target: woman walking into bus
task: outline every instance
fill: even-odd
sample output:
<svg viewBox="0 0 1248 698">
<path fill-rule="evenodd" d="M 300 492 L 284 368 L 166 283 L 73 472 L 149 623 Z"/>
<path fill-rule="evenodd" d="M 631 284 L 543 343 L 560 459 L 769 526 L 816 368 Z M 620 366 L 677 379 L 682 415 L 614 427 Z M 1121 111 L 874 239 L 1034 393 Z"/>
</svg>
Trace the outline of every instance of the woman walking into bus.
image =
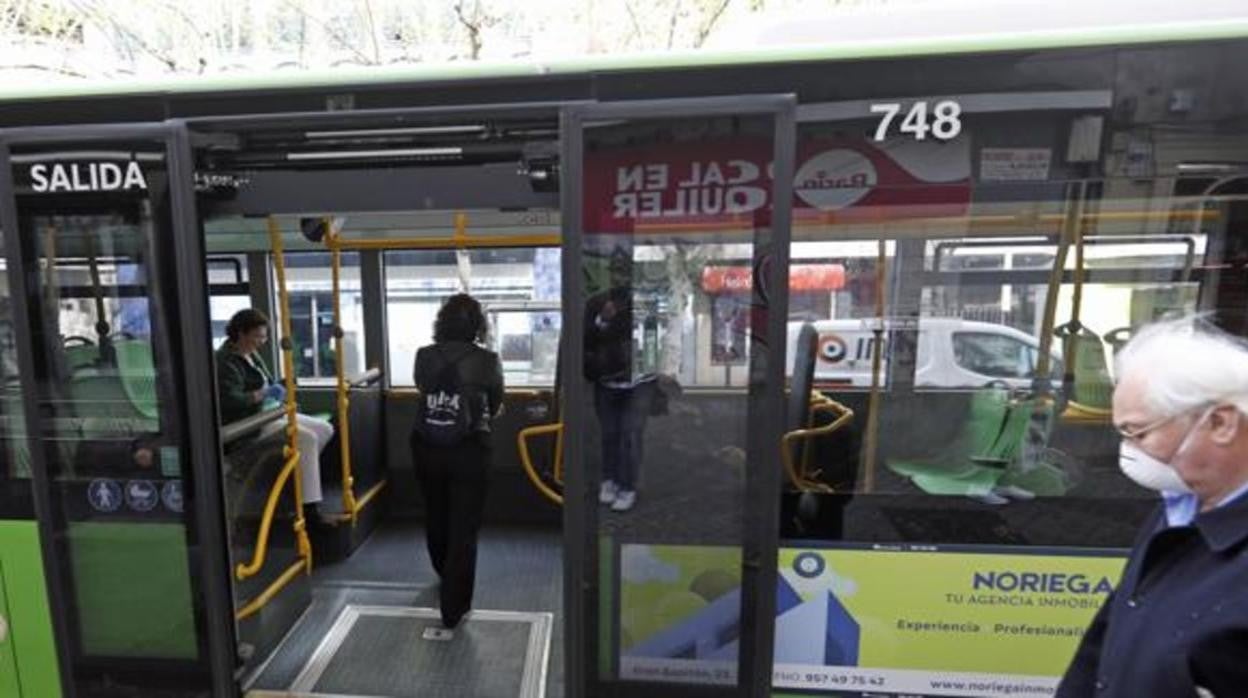
<svg viewBox="0 0 1248 698">
<path fill-rule="evenodd" d="M 419 349 L 415 360 L 414 380 L 421 393 L 417 419 L 411 437 L 413 460 L 427 508 L 426 539 L 430 559 L 441 581 L 439 592 L 442 623 L 445 630 L 426 635 L 432 639 L 446 639 L 471 607 L 474 587 L 478 537 L 484 506 L 491 455 L 491 421 L 501 412 L 504 389 L 501 362 L 496 354 L 481 347 L 487 339 L 487 324 L 479 302 L 465 293 L 450 297 L 438 312 L 434 329 L 434 344 Z"/>
<path fill-rule="evenodd" d="M 266 404 L 282 403 L 286 397 L 285 387 L 270 372 L 259 350 L 269 341 L 268 317 L 259 310 L 245 309 L 236 313 L 227 324 L 227 339 L 216 352 L 216 364 L 221 420 L 225 425 L 258 414 Z M 303 502 L 313 504 L 322 501 L 320 454 L 334 434 L 334 428 L 328 421 L 298 413 L 296 443 L 299 451 Z M 276 420 L 260 433 L 263 437 L 285 428 L 286 420 Z"/>
</svg>

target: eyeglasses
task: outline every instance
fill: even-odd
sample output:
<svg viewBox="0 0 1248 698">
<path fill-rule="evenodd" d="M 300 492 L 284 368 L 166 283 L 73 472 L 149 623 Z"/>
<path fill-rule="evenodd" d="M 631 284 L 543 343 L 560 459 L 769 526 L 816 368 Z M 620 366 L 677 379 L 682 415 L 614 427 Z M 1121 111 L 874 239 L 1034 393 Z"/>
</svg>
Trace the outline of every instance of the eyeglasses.
<svg viewBox="0 0 1248 698">
<path fill-rule="evenodd" d="M 1204 404 L 1164 417 L 1158 419 L 1134 430 L 1129 430 L 1121 426 L 1115 424 L 1114 427 L 1122 438 L 1131 441 L 1138 441 L 1151 432 L 1170 422 L 1179 417 L 1206 406 L 1208 404 Z"/>
<path fill-rule="evenodd" d="M 1114 425 L 1115 429 L 1123 439 L 1131 441 L 1138 441 L 1151 432 L 1180 416 L 1181 413 L 1164 417 L 1153 421 L 1141 427 L 1131 430 L 1119 425 Z"/>
</svg>

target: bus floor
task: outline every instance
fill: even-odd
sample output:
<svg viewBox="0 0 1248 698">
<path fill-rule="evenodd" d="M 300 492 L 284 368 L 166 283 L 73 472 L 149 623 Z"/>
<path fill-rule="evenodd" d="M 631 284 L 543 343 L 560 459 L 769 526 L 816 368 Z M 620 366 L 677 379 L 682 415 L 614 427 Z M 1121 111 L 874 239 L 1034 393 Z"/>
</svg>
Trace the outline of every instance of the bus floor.
<svg viewBox="0 0 1248 698">
<path fill-rule="evenodd" d="M 393 698 L 477 695 L 486 698 L 563 698 L 562 541 L 560 530 L 548 528 L 485 527 L 481 533 L 473 608 L 449 642 L 424 639 L 424 628 L 438 627 L 438 581 L 427 553 L 421 524 L 411 521 L 385 521 L 349 559 L 313 571 L 311 605 L 276 650 L 244 684 L 248 696 L 353 695 Z M 545 693 L 533 693 L 535 675 L 544 679 Z"/>
</svg>

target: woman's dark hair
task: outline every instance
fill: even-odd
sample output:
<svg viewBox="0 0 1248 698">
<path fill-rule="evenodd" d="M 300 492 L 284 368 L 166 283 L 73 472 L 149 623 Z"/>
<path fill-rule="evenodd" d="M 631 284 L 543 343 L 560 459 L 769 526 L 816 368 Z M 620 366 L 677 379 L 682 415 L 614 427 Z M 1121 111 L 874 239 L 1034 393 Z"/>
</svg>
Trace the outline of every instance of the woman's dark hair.
<svg viewBox="0 0 1248 698">
<path fill-rule="evenodd" d="M 257 328 L 269 325 L 269 319 L 264 313 L 256 309 L 248 308 L 239 311 L 232 316 L 227 325 L 226 330 L 227 336 L 230 342 L 237 342 L 242 336 Z"/>
<path fill-rule="evenodd" d="M 485 343 L 487 339 L 487 323 L 479 302 L 470 295 L 461 293 L 448 298 L 439 311 L 434 326 L 434 342 L 458 341 L 470 343 L 475 342 Z"/>
</svg>

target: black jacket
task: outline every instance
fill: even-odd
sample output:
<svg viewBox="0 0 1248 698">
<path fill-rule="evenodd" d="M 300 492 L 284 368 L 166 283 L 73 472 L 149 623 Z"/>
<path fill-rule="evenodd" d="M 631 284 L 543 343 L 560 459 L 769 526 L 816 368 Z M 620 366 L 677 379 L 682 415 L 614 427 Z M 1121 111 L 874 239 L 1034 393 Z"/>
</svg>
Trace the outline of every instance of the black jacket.
<svg viewBox="0 0 1248 698">
<path fill-rule="evenodd" d="M 236 352 L 233 344 L 227 340 L 215 353 L 219 401 L 220 417 L 223 424 L 229 424 L 256 414 L 261 410 L 263 402 L 256 402 L 253 398 L 254 393 L 272 381 L 272 375 L 260 354 L 255 354 L 255 358 L 262 368 L 258 369 L 245 358 Z"/>
<path fill-rule="evenodd" d="M 626 288 L 613 288 L 590 297 L 587 302 L 584 323 L 584 350 L 583 369 L 584 377 L 591 382 L 607 381 L 630 382 L 633 377 L 633 317 L 631 291 Z M 608 301 L 615 306 L 615 314 L 600 325 L 599 318 Z"/>
<path fill-rule="evenodd" d="M 1248 695 L 1248 496 L 1199 515 L 1190 526 L 1167 528 L 1164 511 L 1159 508 L 1149 519 L 1135 545 L 1119 585 L 1092 622 L 1056 694 L 1058 698 L 1076 698 L 1098 696 L 1122 698 L 1194 698 L 1197 685 L 1220 698 Z"/>
<path fill-rule="evenodd" d="M 480 408 L 480 413 L 474 416 L 474 424 L 480 431 L 490 431 L 490 420 L 501 411 L 503 405 L 504 383 L 501 362 L 497 354 L 473 344 L 461 342 L 446 342 L 423 347 L 418 350 L 414 364 L 414 384 L 423 391 L 429 390 L 447 363 L 456 361 L 461 385 L 473 392 L 479 393 L 486 401 Z"/>
</svg>

